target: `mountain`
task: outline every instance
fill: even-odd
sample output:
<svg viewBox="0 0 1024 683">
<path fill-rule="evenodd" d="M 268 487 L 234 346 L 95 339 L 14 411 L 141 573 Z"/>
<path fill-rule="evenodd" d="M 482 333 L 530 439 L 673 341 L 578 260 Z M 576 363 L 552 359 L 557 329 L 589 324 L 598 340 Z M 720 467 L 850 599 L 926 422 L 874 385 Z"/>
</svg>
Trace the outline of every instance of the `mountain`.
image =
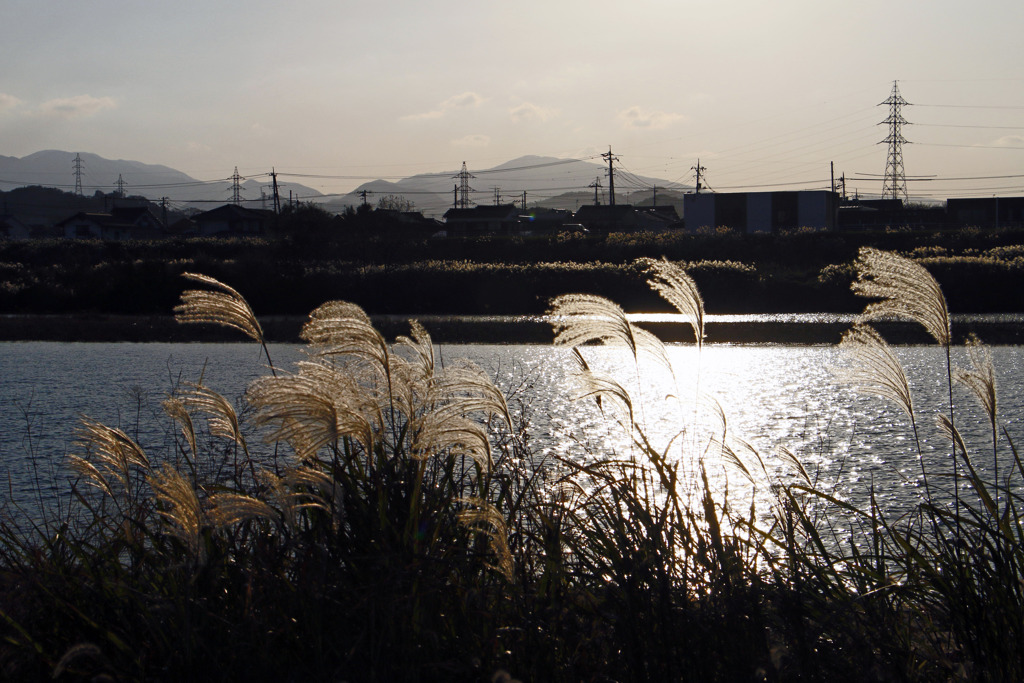
<svg viewBox="0 0 1024 683">
<path fill-rule="evenodd" d="M 521 202 L 525 191 L 528 206 L 536 205 L 553 208 L 573 208 L 586 203 L 593 203 L 594 190 L 591 186 L 597 181 L 601 185 L 598 194 L 602 204 L 608 201 L 607 166 L 601 163 L 572 159 L 527 155 L 492 168 L 480 170 L 468 169 L 470 175 L 471 199 L 478 204 L 493 204 L 497 195 L 502 203 Z M 365 183 L 343 197 L 325 202 L 324 206 L 330 210 L 339 210 L 346 205 L 359 205 L 363 200 L 361 193 L 367 192 L 366 201 L 373 206 L 384 195 L 400 195 L 414 203 L 416 209 L 427 215 L 441 215 L 455 203 L 455 189 L 459 184 L 459 170 L 417 175 L 397 181 L 376 180 Z M 653 186 L 658 188 L 659 202 L 666 197 L 661 191 L 670 185 L 678 194 L 688 189 L 666 180 L 630 174 L 616 169 L 616 202 L 627 203 L 627 195 L 640 192 L 650 201 Z M 631 203 L 640 203 L 629 198 Z"/>
<path fill-rule="evenodd" d="M 174 204 L 198 207 L 205 210 L 219 203 L 229 202 L 232 198 L 232 184 L 229 178 L 212 181 L 200 181 L 170 167 L 127 160 L 110 160 L 95 154 L 83 152 L 79 154 L 81 161 L 81 181 L 83 194 L 92 196 L 95 192 L 109 193 L 117 190 L 119 177 L 124 181 L 124 190 L 127 195 L 140 195 L 153 200 L 168 197 Z M 22 186 L 39 185 L 71 191 L 75 190 L 75 153 L 56 150 L 44 150 L 21 158 L 0 156 L 0 191 Z M 263 203 L 260 196 L 272 194 L 269 178 L 247 180 L 239 186 L 246 206 L 257 208 Z M 289 191 L 305 198 L 322 196 L 319 191 L 294 183 L 279 186 L 286 199 Z"/>
</svg>

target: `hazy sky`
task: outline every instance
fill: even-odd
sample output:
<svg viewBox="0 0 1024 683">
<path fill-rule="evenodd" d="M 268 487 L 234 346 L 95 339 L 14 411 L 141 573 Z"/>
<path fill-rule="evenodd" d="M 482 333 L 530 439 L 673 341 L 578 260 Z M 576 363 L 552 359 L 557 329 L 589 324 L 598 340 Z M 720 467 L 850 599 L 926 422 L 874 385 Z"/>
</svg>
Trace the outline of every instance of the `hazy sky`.
<svg viewBox="0 0 1024 683">
<path fill-rule="evenodd" d="M 858 174 L 883 174 L 886 161 L 884 106 L 895 79 L 907 101 L 904 158 L 907 176 L 934 175 L 934 180 L 910 183 L 910 193 L 943 197 L 977 194 L 1024 194 L 1024 2 L 1017 0 L 948 1 L 710 0 L 545 0 L 453 2 L 446 0 L 246 0 L 175 0 L 1 0 L 0 154 L 20 157 L 46 148 L 170 165 L 202 180 L 270 171 L 338 177 L 301 181 L 322 191 L 346 191 L 367 179 L 468 168 L 488 168 L 525 154 L 586 158 L 612 148 L 626 171 L 690 183 L 698 157 L 712 189 L 827 188 L 830 162 L 861 192 L 880 192 L 881 182 Z M 1017 178 L 951 180 L 1010 174 Z"/>
</svg>

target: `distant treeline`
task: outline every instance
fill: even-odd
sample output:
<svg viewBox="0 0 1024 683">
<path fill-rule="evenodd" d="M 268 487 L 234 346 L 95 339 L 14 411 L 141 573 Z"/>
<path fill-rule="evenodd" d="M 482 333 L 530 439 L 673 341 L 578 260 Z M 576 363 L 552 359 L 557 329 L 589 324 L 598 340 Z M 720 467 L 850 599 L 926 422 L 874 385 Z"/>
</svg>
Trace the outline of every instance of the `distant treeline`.
<svg viewBox="0 0 1024 683">
<path fill-rule="evenodd" d="M 242 291 L 260 315 L 301 315 L 326 300 L 343 299 L 357 303 L 373 314 L 532 314 L 544 312 L 551 297 L 570 291 L 588 292 L 611 297 L 631 311 L 658 310 L 665 306 L 644 283 L 648 260 L 664 258 L 684 263 L 706 295 L 708 312 L 853 312 L 864 306 L 848 290 L 858 249 L 866 244 L 919 259 L 940 281 L 955 312 L 1016 312 L 1024 310 L 1024 231 L 963 229 L 952 232 L 901 231 L 850 233 L 799 231 L 781 234 L 740 234 L 723 229 L 697 235 L 683 232 L 590 234 L 568 233 L 529 236 L 435 237 L 403 231 L 334 230 L 345 218 L 321 216 L 319 225 L 285 231 L 272 238 L 199 238 L 152 242 L 113 242 L 46 240 L 0 243 L 0 313 L 43 314 L 87 312 L 142 315 L 169 314 L 186 283 L 179 275 L 188 271 L 208 274 Z"/>
</svg>

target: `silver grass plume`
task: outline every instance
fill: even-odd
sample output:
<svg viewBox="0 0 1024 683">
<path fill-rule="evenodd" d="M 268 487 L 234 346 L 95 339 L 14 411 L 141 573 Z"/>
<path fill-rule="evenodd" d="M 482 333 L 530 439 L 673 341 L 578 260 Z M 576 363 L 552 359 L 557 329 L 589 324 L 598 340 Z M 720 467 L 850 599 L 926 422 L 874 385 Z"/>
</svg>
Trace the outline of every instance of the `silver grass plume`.
<svg viewBox="0 0 1024 683">
<path fill-rule="evenodd" d="M 968 389 L 979 401 L 986 413 L 994 429 L 997 417 L 997 397 L 995 372 L 990 351 L 976 336 L 972 335 L 968 338 L 966 346 L 972 366 L 970 369 L 958 368 L 954 369 L 954 379 Z"/>
<path fill-rule="evenodd" d="M 272 490 L 275 502 L 281 507 L 287 523 L 293 527 L 298 512 L 308 508 L 319 509 L 330 514 L 335 525 L 340 523 L 342 501 L 342 489 L 335 478 L 328 473 L 310 466 L 302 465 L 288 468 Z"/>
<path fill-rule="evenodd" d="M 208 514 L 212 524 L 216 527 L 220 528 L 232 526 L 241 522 L 255 519 L 276 522 L 281 518 L 278 512 L 267 503 L 255 497 L 243 494 L 228 492 L 222 492 L 211 495 L 209 499 L 210 508 Z"/>
<path fill-rule="evenodd" d="M 444 453 L 452 455 L 469 457 L 485 469 L 490 469 L 491 457 L 489 436 L 485 428 L 478 422 L 466 417 L 467 407 L 458 400 L 432 408 L 416 421 L 415 432 L 410 454 L 414 459 L 422 460 Z"/>
<path fill-rule="evenodd" d="M 656 336 L 630 323 L 621 307 L 604 297 L 586 294 L 568 294 L 553 298 L 548 314 L 554 319 L 552 323 L 556 333 L 554 345 L 575 347 L 594 342 L 612 345 L 625 345 L 637 360 L 642 353 L 649 355 L 665 368 L 672 370 L 662 343 Z"/>
<path fill-rule="evenodd" d="M 191 555 L 202 562 L 200 536 L 205 519 L 201 503 L 195 490 L 189 481 L 168 463 L 161 471 L 149 477 L 150 484 L 160 505 L 156 511 L 168 523 L 170 535 L 179 539 L 186 547 Z"/>
<path fill-rule="evenodd" d="M 382 370 L 386 372 L 390 363 L 390 356 L 388 346 L 385 340 L 373 326 L 367 314 L 357 305 L 342 301 L 331 301 L 321 305 L 310 314 L 310 319 L 303 327 L 300 337 L 315 347 L 318 355 L 350 355 L 373 362 Z"/>
<path fill-rule="evenodd" d="M 510 427 L 512 423 L 505 397 L 486 373 L 475 365 L 466 363 L 447 368 L 432 379 L 423 401 L 422 410 L 415 411 L 413 433 L 412 455 L 419 460 L 443 452 L 470 457 L 483 467 L 490 468 L 490 439 L 484 423 L 469 417 L 476 412 L 488 417 L 497 415 Z"/>
<path fill-rule="evenodd" d="M 239 330 L 259 343 L 264 344 L 263 331 L 250 306 L 241 294 L 229 286 L 211 277 L 194 273 L 183 273 L 184 278 L 210 286 L 214 290 L 187 290 L 181 294 L 181 303 L 174 309 L 176 321 L 183 323 L 210 323 L 223 325 Z"/>
<path fill-rule="evenodd" d="M 777 449 L 777 453 L 781 461 L 790 465 L 797 473 L 807 486 L 812 486 L 812 481 L 810 476 L 803 464 L 796 455 L 786 448 L 781 446 Z"/>
<path fill-rule="evenodd" d="M 85 449 L 86 456 L 73 455 L 70 459 L 71 468 L 112 497 L 111 478 L 116 479 L 125 490 L 129 490 L 131 473 L 134 467 L 147 470 L 151 467 L 148 458 L 141 447 L 121 430 L 107 426 L 88 418 L 83 418 L 77 433 L 79 445 Z"/>
<path fill-rule="evenodd" d="M 410 350 L 424 376 L 432 376 L 435 368 L 435 363 L 432 340 L 428 332 L 418 321 L 410 320 L 411 331 L 409 336 L 399 336 L 395 342 L 400 346 Z"/>
<path fill-rule="evenodd" d="M 298 364 L 298 374 L 259 378 L 250 387 L 246 396 L 257 409 L 256 420 L 259 425 L 271 425 L 273 428 L 267 439 L 271 441 L 281 440 L 290 443 L 300 462 L 313 458 L 321 448 L 345 437 L 353 438 L 369 452 L 374 447 L 377 431 L 383 423 L 378 404 L 372 400 L 369 392 L 340 369 L 323 363 L 305 362 Z"/>
<path fill-rule="evenodd" d="M 626 420 L 619 419 L 628 428 L 635 424 L 635 417 L 632 399 L 627 389 L 612 377 L 605 374 L 596 372 L 587 367 L 579 372 L 577 377 L 580 387 L 574 398 L 578 400 L 594 398 L 600 410 L 604 414 L 606 402 L 611 404 L 621 415 Z"/>
<path fill-rule="evenodd" d="M 447 400 L 458 400 L 466 413 L 475 412 L 498 416 L 511 428 L 512 420 L 505 396 L 492 380 L 490 376 L 475 364 L 465 362 L 461 364 L 448 367 L 434 379 L 431 387 Z"/>
<path fill-rule="evenodd" d="M 496 559 L 496 563 L 491 566 L 501 573 L 507 581 L 512 581 L 514 574 L 514 564 L 507 538 L 508 534 L 505 520 L 495 506 L 480 498 L 467 498 L 459 501 L 466 506 L 457 516 L 460 523 L 484 535 L 488 542 L 488 546 Z"/>
<path fill-rule="evenodd" d="M 245 441 L 236 411 L 229 401 L 217 392 L 201 384 L 192 385 L 190 390 L 183 393 L 181 399 L 184 405 L 189 408 L 200 411 L 206 415 L 210 433 L 214 436 L 232 441 L 245 448 Z"/>
<path fill-rule="evenodd" d="M 908 258 L 869 247 L 861 247 L 856 263 L 858 278 L 851 287 L 855 294 L 881 300 L 867 305 L 857 321 L 862 322 L 890 317 L 908 319 L 918 322 L 941 345 L 948 348 L 951 341 L 950 319 L 946 301 L 936 280 L 923 266 Z"/>
<path fill-rule="evenodd" d="M 191 455 L 196 458 L 198 455 L 196 434 L 193 422 L 189 413 L 184 403 L 180 397 L 170 397 L 161 404 L 165 413 L 181 426 L 182 433 L 189 446 Z"/>
<path fill-rule="evenodd" d="M 741 473 L 748 482 L 752 485 L 757 485 L 753 474 L 741 456 L 734 450 L 730 444 L 724 441 L 718 441 L 717 438 L 713 440 L 720 448 L 720 455 L 725 465 Z"/>
<path fill-rule="evenodd" d="M 936 421 L 941 433 L 952 440 L 955 448 L 959 448 L 963 456 L 965 462 L 971 470 L 973 465 L 968 454 L 965 440 L 960 432 L 946 415 L 940 414 L 936 416 Z"/>
<path fill-rule="evenodd" d="M 649 281 L 649 286 L 677 309 L 690 323 L 694 331 L 697 345 L 702 346 L 705 335 L 704 330 L 704 302 L 692 277 L 681 267 L 664 259 L 660 261 L 654 261 L 650 267 L 654 274 Z"/>
<path fill-rule="evenodd" d="M 857 324 L 843 335 L 839 347 L 850 355 L 852 362 L 837 373 L 842 380 L 858 391 L 883 397 L 894 402 L 913 420 L 915 416 L 911 393 L 907 379 L 902 367 L 891 348 L 872 326 L 864 324 Z"/>
</svg>

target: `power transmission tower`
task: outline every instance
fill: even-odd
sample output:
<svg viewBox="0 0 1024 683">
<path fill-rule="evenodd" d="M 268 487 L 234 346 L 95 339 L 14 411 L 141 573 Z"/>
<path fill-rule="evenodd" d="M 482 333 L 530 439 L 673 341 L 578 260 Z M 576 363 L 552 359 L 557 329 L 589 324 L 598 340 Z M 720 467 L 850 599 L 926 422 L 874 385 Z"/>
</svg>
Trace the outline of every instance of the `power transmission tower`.
<svg viewBox="0 0 1024 683">
<path fill-rule="evenodd" d="M 240 186 L 241 182 L 244 178 L 241 177 L 236 166 L 233 174 L 231 178 L 232 182 L 232 203 L 239 206 L 241 203 L 241 195 Z"/>
<path fill-rule="evenodd" d="M 79 153 L 76 153 L 73 163 L 73 167 L 75 178 L 75 194 L 79 196 L 83 195 L 82 184 L 82 179 L 83 163 Z"/>
<path fill-rule="evenodd" d="M 888 99 L 878 105 L 889 105 L 889 116 L 880 124 L 887 124 L 889 128 L 889 133 L 886 139 L 880 142 L 888 144 L 888 154 L 882 192 L 883 198 L 897 199 L 902 198 L 905 203 L 907 199 L 907 193 L 902 150 L 902 145 L 907 142 L 901 134 L 901 126 L 910 124 L 902 117 L 901 110 L 902 106 L 910 104 L 899 94 L 898 85 L 894 80 L 892 91 Z"/>
<path fill-rule="evenodd" d="M 469 179 L 476 177 L 468 172 L 465 160 L 464 160 L 460 173 L 456 176 L 459 180 L 459 191 L 458 208 L 465 209 L 472 202 L 469 198 L 470 192 L 475 191 L 469 185 Z"/>
<path fill-rule="evenodd" d="M 609 152 L 601 154 L 602 158 L 606 159 L 608 163 L 608 173 L 610 193 L 610 206 L 615 207 L 614 172 L 613 162 L 619 159 L 612 154 L 611 146 L 609 148 Z"/>
<path fill-rule="evenodd" d="M 117 189 L 117 193 L 120 198 L 125 198 L 125 181 L 120 173 L 116 185 Z"/>
</svg>

